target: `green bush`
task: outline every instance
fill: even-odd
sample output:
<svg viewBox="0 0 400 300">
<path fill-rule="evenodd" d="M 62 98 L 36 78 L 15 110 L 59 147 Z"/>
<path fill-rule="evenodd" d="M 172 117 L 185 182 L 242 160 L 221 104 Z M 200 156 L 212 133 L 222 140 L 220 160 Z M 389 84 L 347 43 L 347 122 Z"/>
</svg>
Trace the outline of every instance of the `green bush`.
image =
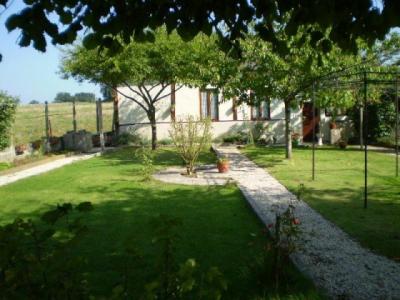
<svg viewBox="0 0 400 300">
<path fill-rule="evenodd" d="M 248 139 L 248 135 L 244 132 L 243 131 L 239 131 L 239 132 L 232 134 L 230 134 L 223 136 L 222 140 L 226 143 L 232 143 L 243 144 L 247 143 Z"/>
<path fill-rule="evenodd" d="M 0 150 L 4 149 L 10 145 L 10 137 L 12 124 L 15 116 L 17 103 L 20 102 L 18 98 L 13 97 L 2 91 L 0 91 Z"/>
<path fill-rule="evenodd" d="M 367 112 L 368 114 L 367 127 L 368 125 L 368 136 L 369 142 L 378 142 L 383 139 L 386 140 L 390 139 L 395 124 L 396 116 L 395 106 L 394 99 L 394 95 L 392 91 L 388 91 L 388 93 L 383 95 L 378 102 L 369 104 Z M 360 122 L 360 115 L 359 108 L 355 108 L 351 113 L 351 117 L 354 122 L 357 137 L 353 140 L 359 142 Z"/>
<path fill-rule="evenodd" d="M 120 145 L 131 145 L 129 144 L 136 145 L 141 145 L 142 143 L 142 139 L 139 134 L 135 133 L 124 132 L 120 134 L 119 134 L 117 138 L 117 144 Z"/>
<path fill-rule="evenodd" d="M 174 142 L 170 139 L 161 139 L 163 140 L 159 140 L 158 143 L 159 145 L 163 145 L 167 146 L 168 145 L 172 145 L 173 143 Z"/>
</svg>

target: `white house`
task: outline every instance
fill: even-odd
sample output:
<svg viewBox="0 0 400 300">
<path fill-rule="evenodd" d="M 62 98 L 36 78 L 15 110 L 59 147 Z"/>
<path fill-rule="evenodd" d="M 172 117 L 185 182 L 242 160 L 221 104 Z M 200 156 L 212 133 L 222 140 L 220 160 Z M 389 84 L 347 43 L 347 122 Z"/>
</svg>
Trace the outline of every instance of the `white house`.
<svg viewBox="0 0 400 300">
<path fill-rule="evenodd" d="M 256 122 L 265 122 L 270 132 L 275 138 L 277 143 L 284 143 L 284 103 L 280 100 L 268 100 L 258 107 L 252 107 L 245 104 L 236 105 L 235 99 L 224 99 L 222 93 L 214 88 L 199 89 L 184 86 L 171 93 L 171 89 L 166 89 L 165 93 L 172 94 L 157 102 L 156 107 L 157 133 L 158 139 L 165 139 L 169 138 L 170 123 L 174 120 L 178 120 L 190 115 L 196 118 L 208 117 L 212 119 L 213 134 L 214 138 L 220 138 L 226 135 L 245 128 Z M 118 95 L 119 120 L 120 132 L 134 131 L 148 138 L 152 137 L 149 121 L 145 112 L 140 106 L 121 94 L 130 97 L 135 97 L 134 93 L 127 87 L 120 87 Z M 326 117 L 324 111 L 319 112 L 313 122 L 312 117 L 312 107 L 309 103 L 305 103 L 302 108 L 293 109 L 291 118 L 292 132 L 298 133 L 305 141 L 312 141 L 312 125 L 320 125 L 324 140 L 329 142 L 329 117 Z"/>
</svg>

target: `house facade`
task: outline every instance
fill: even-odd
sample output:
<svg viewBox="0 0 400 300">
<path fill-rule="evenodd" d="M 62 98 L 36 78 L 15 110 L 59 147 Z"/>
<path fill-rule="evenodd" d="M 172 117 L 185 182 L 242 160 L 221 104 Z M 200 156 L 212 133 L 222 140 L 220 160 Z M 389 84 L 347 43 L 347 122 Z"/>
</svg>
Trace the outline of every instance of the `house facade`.
<svg viewBox="0 0 400 300">
<path fill-rule="evenodd" d="M 157 136 L 159 140 L 168 139 L 171 122 L 183 119 L 189 115 L 198 118 L 210 117 L 212 121 L 212 131 L 214 139 L 221 139 L 225 136 L 246 129 L 258 122 L 264 122 L 270 135 L 274 137 L 275 143 L 284 143 L 285 118 L 283 101 L 274 99 L 265 101 L 258 107 L 242 104 L 238 105 L 234 99 L 224 99 L 222 93 L 216 89 L 211 87 L 202 89 L 185 86 L 174 89 L 167 88 L 164 92 L 167 96 L 156 103 Z M 127 87 L 120 87 L 118 95 L 119 120 L 120 132 L 135 132 L 150 140 L 151 134 L 150 124 L 145 111 L 137 104 L 125 96 L 134 97 L 133 91 Z M 329 141 L 329 117 L 318 111 L 313 121 L 312 106 L 306 103 L 303 107 L 292 109 L 291 122 L 292 132 L 297 134 L 305 141 L 312 141 L 312 126 L 321 126 L 323 140 Z"/>
</svg>

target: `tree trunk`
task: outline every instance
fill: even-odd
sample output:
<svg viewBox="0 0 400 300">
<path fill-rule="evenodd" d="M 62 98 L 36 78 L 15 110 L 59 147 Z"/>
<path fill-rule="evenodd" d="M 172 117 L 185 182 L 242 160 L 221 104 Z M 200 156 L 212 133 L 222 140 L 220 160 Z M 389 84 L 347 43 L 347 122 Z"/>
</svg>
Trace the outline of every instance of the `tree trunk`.
<svg viewBox="0 0 400 300">
<path fill-rule="evenodd" d="M 287 159 L 291 159 L 292 155 L 292 149 L 291 130 L 291 115 L 290 102 L 289 100 L 285 100 L 285 147 L 286 151 L 285 156 Z"/>
<path fill-rule="evenodd" d="M 115 137 L 119 135 L 119 115 L 118 98 L 118 94 L 115 89 L 117 88 L 115 87 L 112 91 L 113 109 L 113 125 Z"/>
<path fill-rule="evenodd" d="M 157 130 L 155 113 L 155 109 L 152 109 L 149 114 L 149 118 L 151 126 L 151 138 L 152 150 L 156 150 L 157 146 Z"/>
</svg>

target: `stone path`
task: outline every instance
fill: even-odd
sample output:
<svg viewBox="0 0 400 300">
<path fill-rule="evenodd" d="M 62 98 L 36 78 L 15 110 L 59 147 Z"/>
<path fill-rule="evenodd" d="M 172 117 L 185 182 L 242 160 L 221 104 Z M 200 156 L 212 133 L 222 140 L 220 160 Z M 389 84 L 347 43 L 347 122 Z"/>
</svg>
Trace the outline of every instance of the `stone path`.
<svg viewBox="0 0 400 300">
<path fill-rule="evenodd" d="M 266 171 L 258 166 L 243 155 L 234 147 L 220 147 L 215 149 L 218 155 L 228 157 L 231 162 L 231 170 L 229 174 L 236 182 L 254 211 L 265 224 L 274 223 L 275 213 L 284 211 L 290 202 L 294 205 L 296 217 L 300 219 L 302 249 L 292 255 L 292 259 L 298 268 L 312 279 L 316 285 L 327 293 L 332 299 L 400 299 L 400 264 L 384 257 L 377 255 L 362 247 L 336 226 L 328 221 L 302 201 L 298 201 L 295 196 Z"/>
<path fill-rule="evenodd" d="M 59 168 L 66 165 L 77 161 L 86 160 L 101 154 L 98 151 L 97 153 L 83 154 L 76 155 L 69 157 L 61 158 L 54 161 L 49 162 L 39 165 L 35 166 L 31 168 L 0 176 L 0 187 L 22 179 L 41 174 L 49 171 L 55 169 Z"/>
<path fill-rule="evenodd" d="M 205 165 L 196 169 L 196 173 L 197 177 L 190 177 L 182 175 L 185 171 L 185 169 L 181 167 L 172 167 L 158 172 L 153 175 L 154 178 L 161 181 L 169 183 L 189 185 L 200 185 L 204 186 L 215 185 L 224 185 L 232 181 L 229 175 L 219 173 L 215 165 Z"/>
</svg>

